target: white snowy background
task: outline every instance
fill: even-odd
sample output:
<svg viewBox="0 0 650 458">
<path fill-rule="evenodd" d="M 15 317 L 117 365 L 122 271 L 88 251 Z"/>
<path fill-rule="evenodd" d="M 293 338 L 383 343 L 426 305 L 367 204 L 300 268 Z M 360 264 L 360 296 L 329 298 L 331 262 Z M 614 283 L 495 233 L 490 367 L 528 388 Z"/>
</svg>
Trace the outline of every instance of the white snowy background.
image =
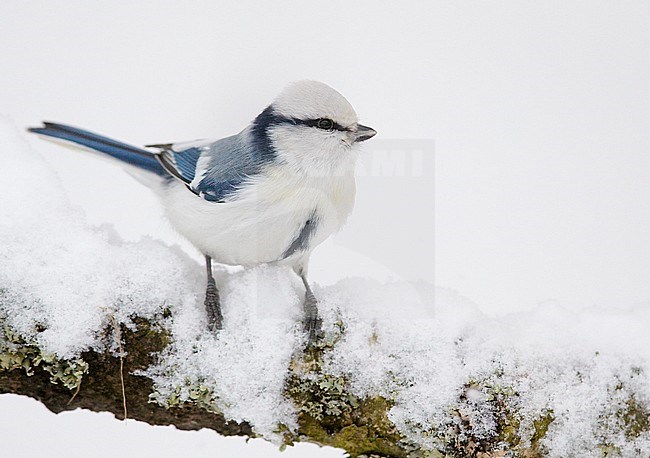
<svg viewBox="0 0 650 458">
<path fill-rule="evenodd" d="M 249 3 L 222 5 L 211 2 L 26 2 L 0 6 L 0 112 L 20 128 L 48 120 L 66 122 L 136 144 L 224 136 L 237 132 L 263 108 L 287 82 L 305 78 L 322 80 L 342 92 L 379 136 L 365 150 L 371 165 L 373 150 L 394 161 L 401 152 L 435 141 L 433 168 L 428 161 L 421 175 L 369 173 L 359 179 L 356 210 L 344 232 L 315 251 L 311 280 L 324 287 L 351 276 L 421 280 L 458 291 L 489 316 L 532 311 L 518 320 L 539 322 L 546 331 L 563 326 L 583 336 L 579 343 L 602 331 L 604 342 L 641 351 L 650 303 L 650 56 L 650 5 L 646 2 L 543 2 L 408 2 Z M 0 437 L 22 438 L 20 449 L 6 451 L 11 457 L 46 453 L 67 457 L 70 437 L 86 437 L 94 453 L 134 455 L 138 448 L 156 456 L 272 456 L 276 447 L 257 441 L 218 437 L 214 432 L 183 432 L 133 423 L 125 426 L 107 414 L 71 412 L 55 416 L 31 400 L 0 395 Z M 167 227 L 154 196 L 112 164 L 32 139 L 28 140 L 59 176 L 70 201 L 82 209 L 91 225 L 111 224 L 123 238 L 136 241 L 145 235 L 183 246 L 192 257 L 197 255 Z M 341 456 L 341 452 L 301 444 L 281 456 Z M 48 191 L 25 175 L 19 182 L 36 197 Z M 33 426 L 39 425 L 47 439 L 33 441 Z M 565 322 L 581 313 L 579 322 Z"/>
</svg>

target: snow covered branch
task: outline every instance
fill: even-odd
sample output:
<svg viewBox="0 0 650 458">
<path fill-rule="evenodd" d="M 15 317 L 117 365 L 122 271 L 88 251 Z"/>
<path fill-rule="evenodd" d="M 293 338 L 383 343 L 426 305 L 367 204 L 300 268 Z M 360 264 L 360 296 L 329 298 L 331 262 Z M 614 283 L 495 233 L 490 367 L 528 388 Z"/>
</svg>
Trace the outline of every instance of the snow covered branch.
<svg viewBox="0 0 650 458">
<path fill-rule="evenodd" d="M 126 399 L 128 417 L 158 425 L 172 424 L 181 429 L 211 428 L 224 435 L 253 435 L 249 424 L 226 421 L 222 415 L 189 404 L 180 409 L 169 409 L 150 402 L 149 394 L 153 391 L 151 379 L 137 374 L 138 370 L 145 369 L 155 361 L 152 355 L 166 346 L 166 335 L 162 332 L 152 330 L 148 323 L 137 319 L 137 330 L 123 332 L 124 346 L 129 351 L 124 357 L 124 368 L 121 372 L 119 355 L 110 353 L 84 352 L 77 358 L 62 361 L 53 355 L 44 355 L 35 345 L 29 345 L 20 337 L 5 330 L 4 338 L 0 347 L 0 393 L 11 393 L 29 396 L 39 400 L 55 413 L 80 408 L 96 411 L 106 411 L 114 413 L 117 418 L 124 418 L 124 400 Z M 122 395 L 122 375 L 124 379 L 125 399 Z"/>
<path fill-rule="evenodd" d="M 318 348 L 307 351 L 300 327 L 301 284 L 287 269 L 267 267 L 219 273 L 226 328 L 217 336 L 207 333 L 201 298 L 202 267 L 182 251 L 151 239 L 125 243 L 107 228 L 91 228 L 65 198 L 57 181 L 41 159 L 7 123 L 0 123 L 0 155 L 3 165 L 0 187 L 0 366 L 0 391 L 34 396 L 55 412 L 78 407 L 112 412 L 123 417 L 122 373 L 129 417 L 188 429 L 211 428 L 223 434 L 258 435 L 283 446 L 301 440 L 342 447 L 353 456 L 432 457 L 640 456 L 650 448 L 649 310 L 641 308 L 620 312 L 601 310 L 570 311 L 553 304 L 525 313 L 494 318 L 484 316 L 473 304 L 455 293 L 426 284 L 395 281 L 385 283 L 359 278 L 342 279 L 335 285 L 317 288 L 326 336 Z M 25 192 L 23 179 L 29 175 L 40 192 Z"/>
</svg>

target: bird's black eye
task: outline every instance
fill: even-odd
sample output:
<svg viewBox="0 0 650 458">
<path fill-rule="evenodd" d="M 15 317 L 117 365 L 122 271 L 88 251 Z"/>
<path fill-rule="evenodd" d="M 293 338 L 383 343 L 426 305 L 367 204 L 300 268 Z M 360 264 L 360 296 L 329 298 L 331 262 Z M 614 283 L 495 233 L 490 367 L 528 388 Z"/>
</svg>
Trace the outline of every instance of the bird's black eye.
<svg viewBox="0 0 650 458">
<path fill-rule="evenodd" d="M 323 118 L 319 118 L 316 123 L 316 127 L 317 127 L 324 130 L 333 130 L 334 128 L 334 123 L 331 119 Z"/>
</svg>

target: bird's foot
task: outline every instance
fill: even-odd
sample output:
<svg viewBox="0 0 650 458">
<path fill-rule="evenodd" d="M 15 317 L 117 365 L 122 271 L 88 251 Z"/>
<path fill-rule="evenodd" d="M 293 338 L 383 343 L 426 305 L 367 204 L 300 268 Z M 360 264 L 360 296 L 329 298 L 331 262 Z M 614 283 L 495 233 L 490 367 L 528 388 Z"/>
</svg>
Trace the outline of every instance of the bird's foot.
<svg viewBox="0 0 650 458">
<path fill-rule="evenodd" d="M 304 326 L 304 330 L 307 334 L 308 340 L 307 347 L 312 347 L 323 337 L 322 326 L 322 320 L 318 314 L 317 301 L 313 294 L 307 294 L 304 303 L 305 316 L 303 324 Z"/>
<path fill-rule="evenodd" d="M 209 279 L 207 285 L 204 304 L 205 304 L 208 320 L 208 329 L 213 332 L 222 329 L 223 325 L 223 317 L 221 312 L 219 292 L 218 291 L 214 279 Z"/>
</svg>

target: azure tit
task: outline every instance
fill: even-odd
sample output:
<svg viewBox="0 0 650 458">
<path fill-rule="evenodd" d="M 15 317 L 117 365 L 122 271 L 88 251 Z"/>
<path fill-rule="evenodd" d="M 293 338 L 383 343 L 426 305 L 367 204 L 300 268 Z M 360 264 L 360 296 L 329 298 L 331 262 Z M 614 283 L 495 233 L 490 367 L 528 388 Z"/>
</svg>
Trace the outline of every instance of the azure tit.
<svg viewBox="0 0 650 458">
<path fill-rule="evenodd" d="M 47 122 L 41 127 L 28 129 L 35 133 L 68 141 L 111 156 L 139 174 L 140 180 L 156 192 L 173 227 L 186 238 L 205 256 L 207 279 L 205 302 L 210 330 L 222 329 L 223 323 L 218 290 L 212 272 L 212 261 L 230 265 L 253 266 L 266 263 L 291 266 L 305 286 L 304 325 L 310 344 L 318 338 L 321 324 L 316 300 L 307 279 L 309 257 L 315 247 L 341 228 L 353 208 L 355 192 L 354 166 L 357 156 L 358 144 L 374 136 L 376 131 L 360 124 L 353 108 L 341 94 L 325 84 L 314 81 L 300 81 L 290 85 L 240 133 L 223 139 L 149 145 L 141 149 L 91 132 L 65 125 Z"/>
</svg>

